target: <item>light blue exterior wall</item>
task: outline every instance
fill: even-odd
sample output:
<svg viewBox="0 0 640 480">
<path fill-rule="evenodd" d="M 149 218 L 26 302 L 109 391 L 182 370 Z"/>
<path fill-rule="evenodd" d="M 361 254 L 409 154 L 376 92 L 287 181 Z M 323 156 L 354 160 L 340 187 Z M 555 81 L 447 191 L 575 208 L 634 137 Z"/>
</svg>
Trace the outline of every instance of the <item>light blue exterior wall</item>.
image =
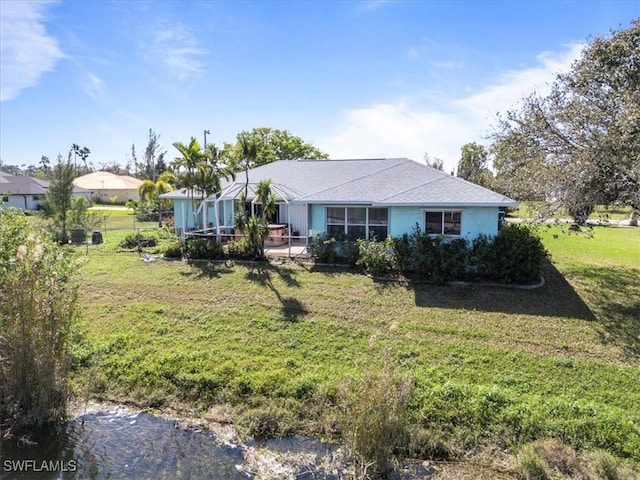
<svg viewBox="0 0 640 480">
<path fill-rule="evenodd" d="M 416 206 L 389 207 L 388 230 L 391 236 L 398 237 L 405 233 L 411 233 L 417 223 L 422 231 L 426 229 L 425 220 L 425 210 L 462 210 L 461 225 L 461 236 L 471 241 L 481 234 L 495 236 L 498 232 L 498 207 L 466 207 L 462 208 L 452 207 L 448 208 L 442 207 L 429 208 Z M 310 229 L 315 231 L 326 232 L 326 205 L 315 204 L 310 207 L 311 214 Z"/>
<path fill-rule="evenodd" d="M 192 212 L 193 210 L 190 206 L 191 199 L 174 199 L 173 203 L 175 226 L 177 228 L 183 228 L 187 230 L 202 227 L 202 211 L 199 212 L 197 218 L 197 225 L 194 224 L 194 216 Z M 214 205 L 210 203 L 206 205 L 207 208 L 206 227 L 216 226 L 216 217 Z M 197 205 L 198 201 L 193 202 Z"/>
<path fill-rule="evenodd" d="M 389 207 L 389 233 L 395 237 L 400 236 L 404 233 L 411 233 L 417 223 L 422 231 L 426 230 L 425 219 L 425 210 L 435 211 L 442 210 L 462 210 L 461 223 L 461 236 L 469 240 L 472 240 L 481 234 L 492 236 L 498 235 L 498 207 L 467 207 L 461 208 L 453 207 L 447 208 L 431 207 L 427 208 L 423 207 Z"/>
<path fill-rule="evenodd" d="M 326 205 L 314 204 L 310 206 L 310 213 L 311 217 L 309 225 L 310 230 L 317 231 L 324 233 L 326 230 Z"/>
</svg>

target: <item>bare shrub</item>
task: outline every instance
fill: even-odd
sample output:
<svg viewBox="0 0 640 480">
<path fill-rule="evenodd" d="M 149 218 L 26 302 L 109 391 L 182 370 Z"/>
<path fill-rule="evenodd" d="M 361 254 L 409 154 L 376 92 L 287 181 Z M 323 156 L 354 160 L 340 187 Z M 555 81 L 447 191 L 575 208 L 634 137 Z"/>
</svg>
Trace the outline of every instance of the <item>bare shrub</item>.
<svg viewBox="0 0 640 480">
<path fill-rule="evenodd" d="M 406 451 L 409 443 L 408 420 L 408 404 L 412 394 L 414 385 L 412 380 L 403 377 L 399 368 L 386 355 L 379 369 L 366 371 L 360 379 L 345 383 L 340 394 L 340 401 L 344 438 L 359 467 L 359 476 L 363 478 L 380 477 L 392 471 L 396 465 L 398 454 Z"/>
</svg>

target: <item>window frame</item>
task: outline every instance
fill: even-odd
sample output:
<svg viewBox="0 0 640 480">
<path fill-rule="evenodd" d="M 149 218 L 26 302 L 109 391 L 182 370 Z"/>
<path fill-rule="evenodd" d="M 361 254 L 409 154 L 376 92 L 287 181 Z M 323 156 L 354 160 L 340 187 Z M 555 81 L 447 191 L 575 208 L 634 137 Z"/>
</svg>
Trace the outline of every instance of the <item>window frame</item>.
<svg viewBox="0 0 640 480">
<path fill-rule="evenodd" d="M 429 209 L 425 211 L 424 219 L 425 223 L 425 233 L 428 235 L 433 235 L 435 236 L 440 235 L 448 237 L 460 237 L 462 234 L 462 224 L 463 210 L 439 209 Z M 439 232 L 429 231 L 429 223 L 428 218 L 429 214 L 440 214 L 440 227 Z M 453 223 L 453 233 L 447 233 L 446 230 L 447 223 L 446 215 L 452 215 L 448 223 Z M 457 221 L 453 216 L 457 214 L 459 217 Z M 457 226 L 457 232 L 455 231 Z"/>
<path fill-rule="evenodd" d="M 386 230 L 386 234 L 385 238 L 389 236 L 389 214 L 388 207 L 378 207 L 351 205 L 343 206 L 325 206 L 325 231 L 328 236 L 334 237 L 339 234 L 356 238 L 362 238 L 369 240 L 371 236 L 371 227 L 376 227 L 379 231 L 383 226 Z M 370 209 L 382 210 L 386 210 L 386 215 L 378 215 L 378 217 L 386 216 L 386 224 L 380 223 L 370 224 Z M 359 214 L 355 224 L 349 221 L 349 211 L 358 210 L 364 210 L 364 223 L 362 223 L 362 219 Z M 334 220 L 339 216 L 329 214 L 330 209 L 342 210 L 342 223 Z M 360 230 L 364 227 L 364 236 L 356 235 L 349 233 L 351 228 Z M 342 227 L 340 231 L 336 233 L 336 227 Z M 379 238 L 377 240 L 385 240 Z M 332 221 L 330 222 L 330 216 Z"/>
</svg>

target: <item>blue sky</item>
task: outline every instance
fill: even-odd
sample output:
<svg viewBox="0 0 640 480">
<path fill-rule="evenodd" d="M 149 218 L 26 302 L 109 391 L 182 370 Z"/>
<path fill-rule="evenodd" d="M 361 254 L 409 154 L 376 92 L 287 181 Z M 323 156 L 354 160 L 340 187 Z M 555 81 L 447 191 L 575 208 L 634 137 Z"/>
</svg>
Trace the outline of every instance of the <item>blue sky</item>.
<svg viewBox="0 0 640 480">
<path fill-rule="evenodd" d="M 170 160 L 178 154 L 171 144 L 195 136 L 202 142 L 204 129 L 211 131 L 207 142 L 234 142 L 237 132 L 263 126 L 286 129 L 336 158 L 406 157 L 421 161 L 425 153 L 444 160 L 447 171 L 456 166 L 462 145 L 469 142 L 488 143 L 485 137 L 495 124 L 496 113 L 512 109 L 523 96 L 535 90 L 544 93 L 557 72 L 567 71 L 584 43 L 595 36 L 606 36 L 613 30 L 629 28 L 631 20 L 640 17 L 640 0 L 574 1 L 336 1 L 46 1 L 0 0 L 0 157 L 5 164 L 37 164 L 43 154 L 54 160 L 60 152 L 65 156 L 73 143 L 90 148 L 92 164 L 126 163 L 133 143 L 140 157 L 145 148 L 149 127 L 157 132 Z"/>
</svg>

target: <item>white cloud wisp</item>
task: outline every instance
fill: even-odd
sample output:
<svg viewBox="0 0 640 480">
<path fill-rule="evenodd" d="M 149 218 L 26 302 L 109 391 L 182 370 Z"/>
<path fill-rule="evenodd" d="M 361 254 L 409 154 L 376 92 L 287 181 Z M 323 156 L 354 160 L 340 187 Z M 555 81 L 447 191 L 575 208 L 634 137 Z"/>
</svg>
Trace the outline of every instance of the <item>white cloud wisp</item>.
<svg viewBox="0 0 640 480">
<path fill-rule="evenodd" d="M 44 23 L 46 10 L 52 2 L 25 2 L 0 2 L 0 69 L 3 73 L 0 77 L 0 102 L 8 101 L 19 96 L 22 90 L 37 85 L 43 74 L 54 69 L 56 62 L 65 56 L 59 48 L 56 39 L 46 34 Z"/>
</svg>

